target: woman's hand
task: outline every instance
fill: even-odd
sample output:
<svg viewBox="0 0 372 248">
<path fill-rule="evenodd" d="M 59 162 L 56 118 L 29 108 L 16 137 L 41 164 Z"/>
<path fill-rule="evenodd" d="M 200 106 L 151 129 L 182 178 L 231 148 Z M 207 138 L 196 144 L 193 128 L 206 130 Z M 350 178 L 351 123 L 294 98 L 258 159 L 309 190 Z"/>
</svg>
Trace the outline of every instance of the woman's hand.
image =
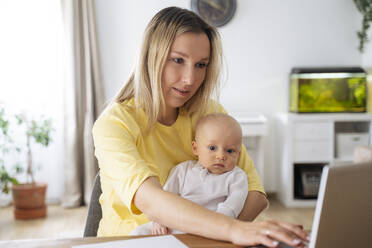
<svg viewBox="0 0 372 248">
<path fill-rule="evenodd" d="M 253 222 L 249 222 L 235 221 L 233 225 L 231 226 L 230 231 L 231 242 L 235 244 L 242 245 L 255 245 L 262 244 L 268 247 L 277 247 L 280 241 L 294 247 L 305 247 L 304 242 L 308 242 L 307 235 L 303 230 L 302 225 L 296 225 L 284 222 L 276 221 Z"/>
<path fill-rule="evenodd" d="M 152 235 L 164 235 L 171 234 L 171 230 L 167 227 L 160 224 L 156 222 L 153 222 L 152 225 L 151 229 Z"/>
</svg>

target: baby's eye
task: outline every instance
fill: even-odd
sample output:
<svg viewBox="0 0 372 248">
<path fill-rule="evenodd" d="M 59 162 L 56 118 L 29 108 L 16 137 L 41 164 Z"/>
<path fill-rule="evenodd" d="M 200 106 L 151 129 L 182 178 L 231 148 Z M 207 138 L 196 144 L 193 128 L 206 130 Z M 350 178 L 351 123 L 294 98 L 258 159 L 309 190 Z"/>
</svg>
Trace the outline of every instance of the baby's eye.
<svg viewBox="0 0 372 248">
<path fill-rule="evenodd" d="M 202 68 L 206 67 L 207 64 L 205 63 L 197 63 L 196 66 L 198 68 Z"/>
<path fill-rule="evenodd" d="M 214 151 L 216 149 L 215 146 L 211 145 L 213 146 L 209 146 L 209 150 Z"/>
<path fill-rule="evenodd" d="M 235 151 L 232 149 L 227 149 L 227 152 L 231 154 L 232 153 Z"/>
<path fill-rule="evenodd" d="M 178 64 L 182 63 L 183 61 L 183 59 L 181 58 L 175 58 L 171 59 L 174 60 L 172 61 Z"/>
</svg>

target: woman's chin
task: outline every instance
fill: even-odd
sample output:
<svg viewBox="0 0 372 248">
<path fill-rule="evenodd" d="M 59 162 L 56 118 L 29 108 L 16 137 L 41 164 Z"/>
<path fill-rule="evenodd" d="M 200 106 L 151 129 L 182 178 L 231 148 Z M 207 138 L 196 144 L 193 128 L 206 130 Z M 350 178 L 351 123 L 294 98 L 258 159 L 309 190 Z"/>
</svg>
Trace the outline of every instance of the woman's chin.
<svg viewBox="0 0 372 248">
<path fill-rule="evenodd" d="M 183 100 L 173 101 L 171 103 L 167 104 L 168 107 L 173 108 L 179 108 L 184 106 L 188 99 L 187 100 Z"/>
</svg>

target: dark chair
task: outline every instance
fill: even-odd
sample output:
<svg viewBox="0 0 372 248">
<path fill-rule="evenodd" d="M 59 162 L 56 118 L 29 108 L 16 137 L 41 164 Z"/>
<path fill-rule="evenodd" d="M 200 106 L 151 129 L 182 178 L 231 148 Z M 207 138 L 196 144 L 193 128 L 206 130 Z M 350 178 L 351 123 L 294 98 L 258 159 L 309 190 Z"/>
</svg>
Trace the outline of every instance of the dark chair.
<svg viewBox="0 0 372 248">
<path fill-rule="evenodd" d="M 100 221 L 102 217 L 102 211 L 101 206 L 99 202 L 99 198 L 102 192 L 101 187 L 99 172 L 98 172 L 95 178 L 91 197 L 89 207 L 84 233 L 84 237 L 96 237 L 99 224 Z"/>
</svg>

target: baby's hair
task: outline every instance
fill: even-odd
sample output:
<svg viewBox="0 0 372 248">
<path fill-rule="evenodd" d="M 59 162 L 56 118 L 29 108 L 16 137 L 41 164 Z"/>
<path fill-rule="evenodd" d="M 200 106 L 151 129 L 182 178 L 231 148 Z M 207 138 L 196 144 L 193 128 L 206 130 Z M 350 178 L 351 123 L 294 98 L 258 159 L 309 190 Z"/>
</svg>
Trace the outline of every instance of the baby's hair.
<svg viewBox="0 0 372 248">
<path fill-rule="evenodd" d="M 240 133 L 238 133 L 241 139 L 242 139 L 242 130 L 240 125 L 234 118 L 227 114 L 223 113 L 213 113 L 204 116 L 198 120 L 197 124 L 196 122 L 195 135 L 195 140 L 199 133 L 202 129 L 202 127 L 204 127 L 207 123 L 216 122 L 223 122 L 221 121 L 229 122 L 229 123 L 233 129 L 234 128 Z"/>
</svg>

